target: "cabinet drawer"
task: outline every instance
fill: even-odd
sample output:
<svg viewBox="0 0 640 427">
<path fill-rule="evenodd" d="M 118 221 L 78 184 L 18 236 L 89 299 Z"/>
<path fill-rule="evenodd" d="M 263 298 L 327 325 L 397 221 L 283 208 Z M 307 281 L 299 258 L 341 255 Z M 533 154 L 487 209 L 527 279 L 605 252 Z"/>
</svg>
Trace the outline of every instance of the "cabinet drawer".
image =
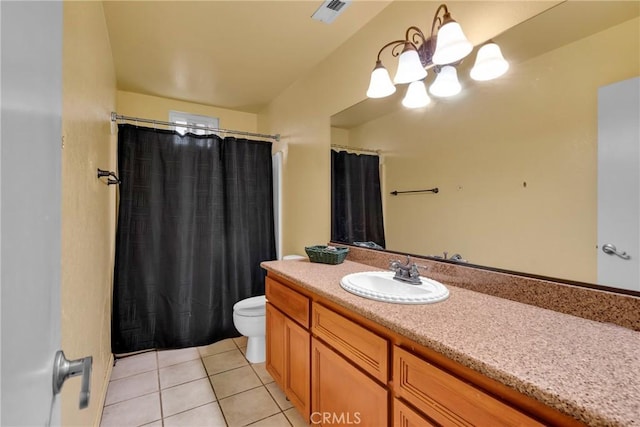
<svg viewBox="0 0 640 427">
<path fill-rule="evenodd" d="M 542 424 L 474 387 L 464 382 L 422 359 L 398 347 L 394 347 L 393 366 L 393 385 L 395 394 L 413 405 L 429 417 L 444 426 L 475 426 L 480 425 L 503 426 L 542 426 Z"/>
<path fill-rule="evenodd" d="M 393 398 L 393 427 L 438 427 L 437 425 L 428 420 L 396 398 Z"/>
<path fill-rule="evenodd" d="M 312 314 L 312 332 L 362 369 L 384 384 L 388 382 L 388 357 L 389 345 L 387 340 L 370 331 L 350 320 L 317 303 L 313 303 Z"/>
<path fill-rule="evenodd" d="M 310 303 L 309 298 L 282 284 L 267 276 L 266 281 L 266 297 L 268 301 L 292 319 L 308 329 L 309 327 L 309 317 Z"/>
</svg>

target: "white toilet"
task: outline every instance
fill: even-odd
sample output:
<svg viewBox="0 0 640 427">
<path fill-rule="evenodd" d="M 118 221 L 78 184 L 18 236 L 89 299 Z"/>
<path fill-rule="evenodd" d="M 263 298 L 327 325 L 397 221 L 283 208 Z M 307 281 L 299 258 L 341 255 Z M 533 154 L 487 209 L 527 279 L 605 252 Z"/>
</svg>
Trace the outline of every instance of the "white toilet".
<svg viewBox="0 0 640 427">
<path fill-rule="evenodd" d="M 265 354 L 266 304 L 266 299 L 264 295 L 244 299 L 237 302 L 233 307 L 233 319 L 235 328 L 244 336 L 248 337 L 247 343 L 246 356 L 247 360 L 252 363 L 260 363 L 264 362 L 266 358 Z M 298 255 L 288 255 L 283 257 L 283 260 L 304 259 L 305 257 Z"/>
<path fill-rule="evenodd" d="M 241 334 L 248 337 L 247 343 L 246 356 L 247 360 L 252 363 L 260 363 L 265 361 L 265 319 L 266 299 L 264 295 L 244 299 L 233 305 L 233 317 L 234 325 Z"/>
</svg>

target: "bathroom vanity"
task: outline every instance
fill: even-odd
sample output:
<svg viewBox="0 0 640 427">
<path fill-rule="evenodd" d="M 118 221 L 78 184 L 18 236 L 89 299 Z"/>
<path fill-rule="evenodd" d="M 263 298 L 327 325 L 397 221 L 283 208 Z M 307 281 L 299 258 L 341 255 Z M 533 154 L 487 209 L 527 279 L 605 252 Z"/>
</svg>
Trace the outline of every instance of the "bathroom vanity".
<svg viewBox="0 0 640 427">
<path fill-rule="evenodd" d="M 347 274 L 381 269 L 350 261 L 337 265 L 314 264 L 307 261 L 271 261 L 261 264 L 268 272 L 266 283 L 267 311 L 267 369 L 305 419 L 315 425 L 383 425 L 406 426 L 447 425 L 467 426 L 478 425 L 558 425 L 635 425 L 640 415 L 640 333 L 620 326 L 585 319 L 445 284 L 451 293 L 447 300 L 427 305 L 404 305 L 374 301 L 348 293 L 340 287 L 340 279 Z"/>
</svg>

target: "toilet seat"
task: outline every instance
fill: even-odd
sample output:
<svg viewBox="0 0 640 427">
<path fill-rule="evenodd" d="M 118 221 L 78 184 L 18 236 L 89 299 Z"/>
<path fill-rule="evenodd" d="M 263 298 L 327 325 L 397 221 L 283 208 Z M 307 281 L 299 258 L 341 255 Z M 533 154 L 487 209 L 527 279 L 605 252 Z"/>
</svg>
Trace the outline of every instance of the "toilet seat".
<svg viewBox="0 0 640 427">
<path fill-rule="evenodd" d="M 256 296 L 244 299 L 236 303 L 233 307 L 234 313 L 239 316 L 250 317 L 256 317 L 265 316 L 266 310 L 266 299 L 265 295 Z"/>
</svg>

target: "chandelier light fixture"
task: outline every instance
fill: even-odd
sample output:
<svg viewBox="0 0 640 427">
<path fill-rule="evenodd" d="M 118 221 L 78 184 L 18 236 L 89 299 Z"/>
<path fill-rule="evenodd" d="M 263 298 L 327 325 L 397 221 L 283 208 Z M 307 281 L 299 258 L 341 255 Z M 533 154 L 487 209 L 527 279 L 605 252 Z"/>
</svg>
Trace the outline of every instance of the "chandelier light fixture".
<svg viewBox="0 0 640 427">
<path fill-rule="evenodd" d="M 437 97 L 448 97 L 457 95 L 462 88 L 458 80 L 456 66 L 473 51 L 473 46 L 467 39 L 458 23 L 452 19 L 446 4 L 441 4 L 436 11 L 432 23 L 430 35 L 427 39 L 418 27 L 412 26 L 405 31 L 405 40 L 397 40 L 387 43 L 379 50 L 367 93 L 368 98 L 382 98 L 395 93 L 397 84 L 409 84 L 407 91 L 402 103 L 406 108 L 416 108 L 426 106 L 430 101 L 426 88 L 427 69 L 433 68 L 437 75 L 428 92 Z M 491 40 L 479 48 L 473 68 L 469 71 L 471 78 L 478 81 L 488 81 L 501 76 L 508 70 L 509 64 L 504 58 L 498 45 Z M 386 48 L 391 48 L 392 55 L 398 58 L 398 66 L 393 81 L 382 63 L 381 54 Z"/>
<path fill-rule="evenodd" d="M 426 87 L 423 81 L 417 80 L 418 81 L 411 82 L 408 87 L 407 92 L 402 102 L 403 105 L 408 108 L 416 108 L 423 107 L 429 104 L 431 100 L 427 94 Z"/>
</svg>

